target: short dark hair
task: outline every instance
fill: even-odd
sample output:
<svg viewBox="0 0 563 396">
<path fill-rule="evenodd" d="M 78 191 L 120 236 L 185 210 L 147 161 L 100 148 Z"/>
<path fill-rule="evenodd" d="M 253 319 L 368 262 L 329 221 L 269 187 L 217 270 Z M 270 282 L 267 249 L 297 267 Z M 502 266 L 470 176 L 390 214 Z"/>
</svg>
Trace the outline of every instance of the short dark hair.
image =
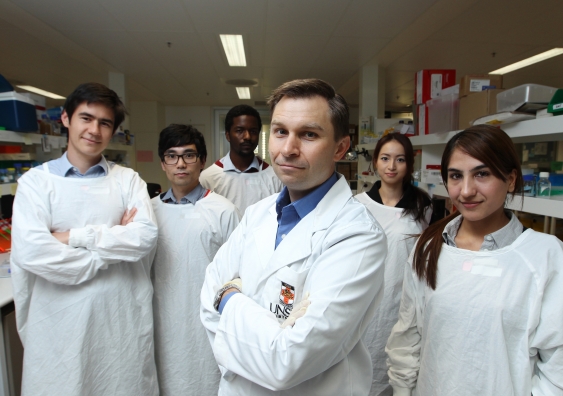
<svg viewBox="0 0 563 396">
<path fill-rule="evenodd" d="M 341 95 L 336 93 L 335 89 L 331 85 L 320 79 L 298 79 L 283 84 L 274 90 L 268 100 L 268 104 L 272 113 L 273 113 L 276 106 L 283 97 L 293 98 L 291 99 L 310 98 L 316 96 L 320 96 L 327 100 L 329 108 L 331 121 L 334 129 L 334 138 L 337 141 L 347 136 L 349 132 L 349 108 L 345 100 Z"/>
<path fill-rule="evenodd" d="M 234 118 L 244 115 L 252 116 L 256 118 L 258 122 L 258 126 L 260 131 L 262 128 L 262 123 L 260 115 L 257 110 L 252 107 L 248 105 L 243 104 L 235 106 L 229 110 L 226 116 L 225 121 L 225 132 L 229 132 L 234 122 Z"/>
<path fill-rule="evenodd" d="M 88 104 L 94 103 L 103 105 L 113 111 L 114 115 L 114 120 L 113 131 L 114 133 L 123 121 L 127 112 L 123 103 L 115 91 L 112 90 L 102 84 L 90 82 L 79 85 L 67 98 L 64 105 L 64 110 L 68 116 L 69 120 L 71 120 L 73 114 L 78 106 L 85 102 Z"/>
<path fill-rule="evenodd" d="M 205 141 L 202 133 L 192 126 L 191 125 L 175 124 L 171 124 L 160 132 L 158 148 L 158 154 L 161 160 L 164 161 L 164 153 L 172 147 L 179 147 L 194 144 L 199 155 L 200 161 L 205 161 L 207 157 L 207 153 Z"/>
</svg>

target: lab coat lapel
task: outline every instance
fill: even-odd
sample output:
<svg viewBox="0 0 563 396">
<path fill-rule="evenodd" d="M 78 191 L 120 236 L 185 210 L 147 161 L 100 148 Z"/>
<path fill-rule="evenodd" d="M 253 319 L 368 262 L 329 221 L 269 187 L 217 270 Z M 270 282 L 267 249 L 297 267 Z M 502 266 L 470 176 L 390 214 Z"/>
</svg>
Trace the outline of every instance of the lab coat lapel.
<svg viewBox="0 0 563 396">
<path fill-rule="evenodd" d="M 269 263 L 274 252 L 277 229 L 277 214 L 275 210 L 275 202 L 267 213 L 261 226 L 253 229 L 253 234 L 260 263 L 264 268 Z"/>
<path fill-rule="evenodd" d="M 280 269 L 293 263 L 299 262 L 311 255 L 312 247 L 313 235 L 317 232 L 327 229 L 332 223 L 345 204 L 352 195 L 345 179 L 339 174 L 340 178 L 337 182 L 327 193 L 314 210 L 298 223 L 293 230 L 291 230 L 273 253 L 264 273 L 260 280 L 265 280 Z M 270 230 L 267 237 L 273 240 L 264 242 L 271 243 L 272 251 L 275 245 L 275 240 L 277 229 L 277 219 L 274 228 L 273 237 Z M 266 235 L 265 229 L 262 235 Z"/>
</svg>

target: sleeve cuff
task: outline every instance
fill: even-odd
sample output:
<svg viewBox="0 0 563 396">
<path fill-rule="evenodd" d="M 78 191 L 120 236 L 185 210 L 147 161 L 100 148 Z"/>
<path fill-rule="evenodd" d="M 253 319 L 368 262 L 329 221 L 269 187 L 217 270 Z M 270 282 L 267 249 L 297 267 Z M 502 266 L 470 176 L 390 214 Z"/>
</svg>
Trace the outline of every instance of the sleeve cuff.
<svg viewBox="0 0 563 396">
<path fill-rule="evenodd" d="M 218 311 L 221 315 L 226 304 L 231 297 L 237 293 L 238 293 L 237 291 L 233 291 L 223 296 L 221 301 L 218 307 Z"/>
<path fill-rule="evenodd" d="M 88 246 L 88 240 L 87 229 L 85 228 L 74 228 L 76 229 L 71 229 L 69 235 L 69 246 L 76 247 L 80 247 L 87 248 Z"/>
</svg>

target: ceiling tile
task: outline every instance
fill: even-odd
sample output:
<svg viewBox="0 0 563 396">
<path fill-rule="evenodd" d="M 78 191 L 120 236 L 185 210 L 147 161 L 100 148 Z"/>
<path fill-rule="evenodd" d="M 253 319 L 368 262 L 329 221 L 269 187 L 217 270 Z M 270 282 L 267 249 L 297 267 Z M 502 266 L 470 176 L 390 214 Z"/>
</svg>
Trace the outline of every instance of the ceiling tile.
<svg viewBox="0 0 563 396">
<path fill-rule="evenodd" d="M 319 66 L 323 65 L 328 68 L 340 68 L 344 69 L 352 67 L 360 68 L 378 53 L 389 41 L 389 39 L 384 39 L 357 37 L 331 37 L 322 50 L 315 62 Z"/>
</svg>

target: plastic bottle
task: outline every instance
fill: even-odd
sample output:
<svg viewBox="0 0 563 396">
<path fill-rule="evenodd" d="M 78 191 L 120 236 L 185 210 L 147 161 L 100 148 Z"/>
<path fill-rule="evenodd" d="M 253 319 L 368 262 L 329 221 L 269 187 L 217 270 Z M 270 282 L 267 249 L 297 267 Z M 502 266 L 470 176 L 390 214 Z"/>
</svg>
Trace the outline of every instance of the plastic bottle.
<svg viewBox="0 0 563 396">
<path fill-rule="evenodd" d="M 7 182 L 10 183 L 14 182 L 15 180 L 16 171 L 15 168 L 11 167 L 6 169 L 7 173 Z"/>
<path fill-rule="evenodd" d="M 539 177 L 539 179 L 537 185 L 537 196 L 540 197 L 549 198 L 551 193 L 551 184 L 549 180 L 549 172 L 540 172 Z"/>
<path fill-rule="evenodd" d="M 527 175 L 523 175 L 523 192 L 524 196 L 528 196 L 532 197 L 536 196 L 536 184 L 535 175 L 533 174 L 525 174 Z"/>
</svg>

